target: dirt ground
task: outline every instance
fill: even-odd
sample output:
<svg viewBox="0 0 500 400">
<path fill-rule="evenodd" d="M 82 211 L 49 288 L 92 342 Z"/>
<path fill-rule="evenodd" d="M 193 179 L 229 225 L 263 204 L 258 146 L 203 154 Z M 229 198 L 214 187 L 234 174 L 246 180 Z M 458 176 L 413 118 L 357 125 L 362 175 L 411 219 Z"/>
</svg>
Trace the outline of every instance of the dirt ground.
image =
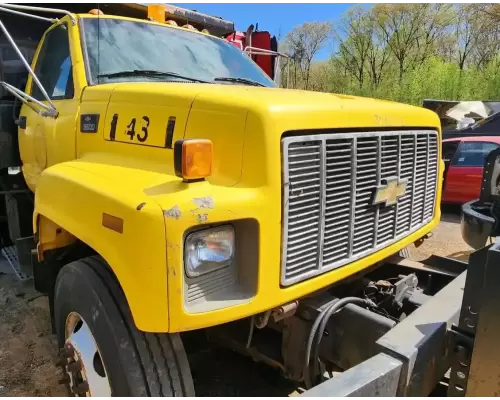
<svg viewBox="0 0 500 400">
<path fill-rule="evenodd" d="M 66 396 L 65 388 L 57 382 L 61 377 L 55 365 L 57 350 L 55 339 L 50 330 L 48 303 L 46 297 L 41 296 L 28 284 L 22 284 L 13 276 L 0 273 L 0 396 Z M 222 349 L 208 349 L 193 367 L 193 375 L 197 396 L 237 396 L 286 395 L 294 392 L 293 385 L 281 378 L 278 372 L 264 365 L 258 365 L 244 357 Z M 433 236 L 417 249 L 411 247 L 411 259 L 422 260 L 432 254 L 452 257 L 466 261 L 472 249 L 463 242 L 460 231 L 460 217 L 457 209 L 444 209 L 441 224 L 433 231 Z"/>
<path fill-rule="evenodd" d="M 0 275 L 0 396 L 63 396 L 67 394 L 64 387 L 57 382 L 61 377 L 55 365 L 55 360 L 57 353 L 55 338 L 51 333 L 47 300 L 36 292 L 28 285 L 23 285 L 14 276 L 6 275 Z"/>
<path fill-rule="evenodd" d="M 419 248 L 412 247 L 410 250 L 411 258 L 416 261 L 420 261 L 428 257 L 433 254 L 457 259 L 461 261 L 468 261 L 469 255 L 473 250 L 462 239 L 460 227 L 460 207 L 448 206 L 442 208 L 442 215 L 440 224 L 436 227 L 432 233 L 433 235 L 430 239 L 425 241 Z"/>
</svg>

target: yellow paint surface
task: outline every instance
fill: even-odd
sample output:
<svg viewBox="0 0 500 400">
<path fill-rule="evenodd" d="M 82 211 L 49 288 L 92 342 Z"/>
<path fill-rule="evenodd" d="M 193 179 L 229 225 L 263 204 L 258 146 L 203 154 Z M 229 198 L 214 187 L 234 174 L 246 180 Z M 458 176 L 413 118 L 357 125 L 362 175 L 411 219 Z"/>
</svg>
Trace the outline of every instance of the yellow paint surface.
<svg viewBox="0 0 500 400">
<path fill-rule="evenodd" d="M 145 331 L 172 332 L 211 326 L 254 314 L 304 296 L 345 278 L 384 259 L 420 238 L 436 226 L 440 217 L 439 205 L 431 223 L 400 241 L 372 255 L 343 267 L 286 288 L 280 288 L 282 187 L 281 164 L 281 135 L 287 131 L 324 129 L 333 130 L 413 127 L 439 129 L 439 120 L 436 114 L 423 109 L 384 101 L 323 93 L 235 85 L 168 83 L 122 83 L 87 86 L 78 27 L 68 23 L 75 88 L 75 99 L 58 101 L 56 105 L 60 114 L 57 119 L 38 116 L 24 105 L 22 112 L 34 125 L 19 133 L 24 175 L 31 189 L 35 191 L 34 231 L 38 229 L 38 216 L 42 215 L 91 247 L 109 263 L 124 290 L 137 327 Z M 206 313 L 188 314 L 183 308 L 183 236 L 189 227 L 253 218 L 259 223 L 258 287 L 256 296 L 248 303 Z M 210 139 L 213 143 L 214 158 L 213 175 L 205 182 L 186 184 L 174 175 L 173 150 L 166 147 L 166 127 L 170 117 L 177 118 L 172 142 L 184 138 Z M 100 114 L 98 133 L 80 133 L 80 114 Z M 136 118 L 136 132 L 142 135 L 145 115 L 149 118 L 148 139 L 142 142 L 127 135 L 127 126 Z M 123 220 L 123 233 L 102 226 L 103 213 Z M 213 202 L 214 208 L 198 210 L 192 199 L 209 196 Z M 441 181 L 444 165 L 441 161 L 437 203 L 440 203 Z M 115 139 L 111 141 L 111 127 L 116 113 Z"/>
</svg>

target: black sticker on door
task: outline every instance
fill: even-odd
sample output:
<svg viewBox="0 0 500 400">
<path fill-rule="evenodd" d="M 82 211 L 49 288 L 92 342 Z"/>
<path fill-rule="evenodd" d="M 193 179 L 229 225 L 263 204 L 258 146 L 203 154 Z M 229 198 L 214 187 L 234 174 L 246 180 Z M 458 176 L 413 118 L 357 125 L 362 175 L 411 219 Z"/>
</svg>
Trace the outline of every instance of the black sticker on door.
<svg viewBox="0 0 500 400">
<path fill-rule="evenodd" d="M 99 114 L 82 114 L 81 117 L 81 124 L 80 131 L 83 133 L 97 133 L 98 129 L 99 118 Z"/>
</svg>

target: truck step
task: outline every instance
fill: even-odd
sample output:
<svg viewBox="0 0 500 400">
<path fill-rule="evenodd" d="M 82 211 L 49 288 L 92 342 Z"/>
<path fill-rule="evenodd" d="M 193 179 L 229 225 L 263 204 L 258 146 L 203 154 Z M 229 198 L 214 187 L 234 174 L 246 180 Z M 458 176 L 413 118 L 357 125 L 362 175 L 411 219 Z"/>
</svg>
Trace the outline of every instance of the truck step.
<svg viewBox="0 0 500 400">
<path fill-rule="evenodd" d="M 6 265 L 10 266 L 11 271 L 10 274 L 14 274 L 20 281 L 26 281 L 33 278 L 31 276 L 26 274 L 21 271 L 18 257 L 16 249 L 16 246 L 9 246 L 1 249 L 0 252 L 1 256 L 0 257 L 0 272 L 4 272 Z"/>
</svg>

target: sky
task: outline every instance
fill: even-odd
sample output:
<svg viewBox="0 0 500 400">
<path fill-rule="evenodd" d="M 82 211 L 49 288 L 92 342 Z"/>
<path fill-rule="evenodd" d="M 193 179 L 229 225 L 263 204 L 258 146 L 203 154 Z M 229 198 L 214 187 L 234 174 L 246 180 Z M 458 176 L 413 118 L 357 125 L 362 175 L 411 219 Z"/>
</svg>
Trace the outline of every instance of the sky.
<svg viewBox="0 0 500 400">
<path fill-rule="evenodd" d="M 352 6 L 352 4 L 322 4 L 318 3 L 314 4 L 310 4 L 290 3 L 292 4 L 266 3 L 251 4 L 245 3 L 233 4 L 225 3 L 170 3 L 182 7 L 220 17 L 234 22 L 237 30 L 241 31 L 245 31 L 249 25 L 258 23 L 259 30 L 266 30 L 277 37 L 280 30 L 282 39 L 294 26 L 307 22 L 320 21 L 328 21 L 334 24 L 346 10 Z M 332 50 L 331 46 L 325 46 L 315 57 L 320 60 L 328 58 Z"/>
</svg>

